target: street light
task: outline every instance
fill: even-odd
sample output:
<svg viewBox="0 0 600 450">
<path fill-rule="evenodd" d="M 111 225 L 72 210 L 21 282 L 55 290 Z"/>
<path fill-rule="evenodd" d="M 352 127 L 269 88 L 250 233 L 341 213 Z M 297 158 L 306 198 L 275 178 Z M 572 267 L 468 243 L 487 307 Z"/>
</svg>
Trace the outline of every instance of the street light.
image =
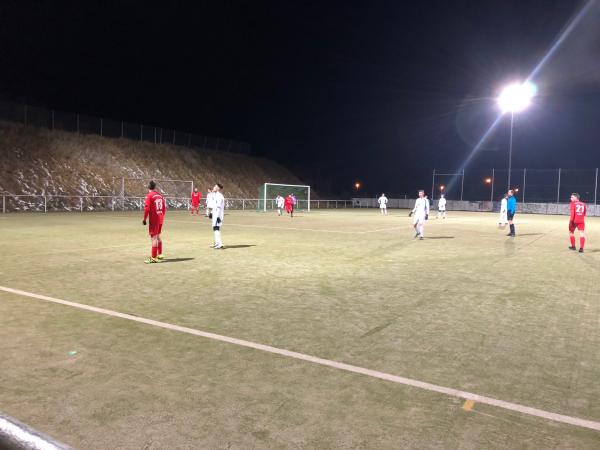
<svg viewBox="0 0 600 450">
<path fill-rule="evenodd" d="M 442 192 L 445 190 L 445 186 L 443 185 L 441 185 L 439 189 L 440 189 L 441 193 Z"/>
<path fill-rule="evenodd" d="M 356 182 L 354 186 L 356 190 L 359 190 L 361 186 L 362 185 L 358 182 Z"/>
<path fill-rule="evenodd" d="M 529 81 L 522 83 L 514 83 L 507 86 L 503 89 L 497 100 L 499 106 L 503 114 L 509 112 L 511 115 L 511 119 L 509 149 L 508 180 L 508 189 L 510 189 L 512 158 L 513 132 L 514 120 L 514 114 L 525 110 L 531 103 L 532 98 L 536 95 L 537 91 L 536 85 Z"/>
<path fill-rule="evenodd" d="M 484 181 L 486 184 L 490 184 L 492 183 L 492 179 L 489 177 L 484 180 Z"/>
</svg>

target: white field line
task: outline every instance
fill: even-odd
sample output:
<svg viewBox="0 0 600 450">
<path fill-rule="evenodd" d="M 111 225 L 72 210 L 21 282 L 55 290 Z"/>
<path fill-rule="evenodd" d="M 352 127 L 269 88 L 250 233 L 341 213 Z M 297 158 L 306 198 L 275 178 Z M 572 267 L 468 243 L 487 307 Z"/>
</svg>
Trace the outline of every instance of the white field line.
<svg viewBox="0 0 600 450">
<path fill-rule="evenodd" d="M 449 396 L 472 401 L 493 406 L 507 410 L 580 427 L 600 431 L 600 422 L 559 414 L 519 404 L 509 402 L 469 392 L 390 374 L 348 364 L 325 359 L 301 353 L 278 348 L 253 342 L 154 320 L 106 309 L 41 295 L 7 287 L 0 286 L 0 291 L 72 307 L 105 315 L 120 318 L 169 330 L 185 333 L 235 345 L 292 358 L 336 369 L 384 380 Z"/>
</svg>

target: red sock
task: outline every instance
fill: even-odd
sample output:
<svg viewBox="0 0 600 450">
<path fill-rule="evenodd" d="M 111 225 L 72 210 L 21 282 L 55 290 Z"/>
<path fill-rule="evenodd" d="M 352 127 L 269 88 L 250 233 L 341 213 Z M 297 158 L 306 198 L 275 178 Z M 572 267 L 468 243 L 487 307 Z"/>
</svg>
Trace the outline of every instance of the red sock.
<svg viewBox="0 0 600 450">
<path fill-rule="evenodd" d="M 158 246 L 158 254 L 161 255 L 162 255 L 162 241 L 159 241 Z"/>
<path fill-rule="evenodd" d="M 571 247 L 575 247 L 575 236 L 571 235 L 573 236 L 570 236 L 570 239 Z"/>
<path fill-rule="evenodd" d="M 585 244 L 585 237 L 580 237 L 580 248 L 583 249 Z"/>
<path fill-rule="evenodd" d="M 152 258 L 156 258 L 157 254 L 157 248 L 154 246 L 152 246 Z"/>
</svg>

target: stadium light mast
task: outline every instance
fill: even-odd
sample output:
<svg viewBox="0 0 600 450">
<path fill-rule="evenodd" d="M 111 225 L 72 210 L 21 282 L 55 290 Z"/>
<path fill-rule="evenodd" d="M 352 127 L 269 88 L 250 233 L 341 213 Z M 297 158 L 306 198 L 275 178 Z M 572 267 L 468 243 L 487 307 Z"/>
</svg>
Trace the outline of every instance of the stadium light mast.
<svg viewBox="0 0 600 450">
<path fill-rule="evenodd" d="M 537 92 L 537 88 L 535 84 L 529 81 L 522 83 L 514 83 L 507 86 L 503 89 L 497 100 L 499 106 L 503 114 L 510 113 L 511 117 L 510 126 L 509 154 L 508 171 L 508 189 L 511 188 L 512 149 L 513 145 L 514 114 L 525 110 L 531 103 L 531 101 Z"/>
</svg>

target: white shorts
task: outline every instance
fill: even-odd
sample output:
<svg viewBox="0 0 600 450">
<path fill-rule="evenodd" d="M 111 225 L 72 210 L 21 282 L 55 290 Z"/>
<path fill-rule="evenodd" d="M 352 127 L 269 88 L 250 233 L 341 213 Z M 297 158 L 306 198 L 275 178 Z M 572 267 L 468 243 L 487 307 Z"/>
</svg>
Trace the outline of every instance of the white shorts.
<svg viewBox="0 0 600 450">
<path fill-rule="evenodd" d="M 425 220 L 425 215 L 421 214 L 415 214 L 413 217 L 413 225 L 420 223 L 422 224 Z"/>
<path fill-rule="evenodd" d="M 223 222 L 222 218 L 221 220 L 218 224 L 217 222 L 217 218 L 220 216 L 214 215 L 213 214 L 212 220 L 212 224 L 213 228 L 217 226 L 222 227 L 223 223 Z"/>
<path fill-rule="evenodd" d="M 388 207 L 385 205 L 380 205 L 380 209 L 385 209 Z"/>
<path fill-rule="evenodd" d="M 438 210 L 442 212 L 445 212 L 446 210 L 446 208 L 444 207 L 439 207 Z"/>
</svg>

